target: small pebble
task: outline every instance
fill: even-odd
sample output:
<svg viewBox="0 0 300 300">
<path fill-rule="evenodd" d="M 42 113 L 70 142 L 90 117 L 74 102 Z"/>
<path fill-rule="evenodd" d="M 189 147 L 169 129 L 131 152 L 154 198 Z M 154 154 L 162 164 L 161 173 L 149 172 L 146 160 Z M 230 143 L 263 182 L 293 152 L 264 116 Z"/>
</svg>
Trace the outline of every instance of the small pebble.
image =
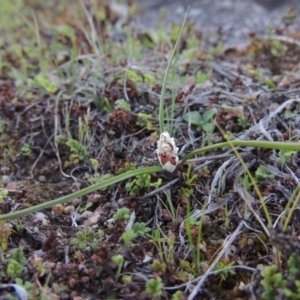
<svg viewBox="0 0 300 300">
<path fill-rule="evenodd" d="M 73 202 L 71 202 L 74 207 L 77 207 L 80 203 L 81 202 L 80 199 L 76 198 L 73 200 L 71 201 Z"/>
<path fill-rule="evenodd" d="M 84 276 L 81 278 L 81 282 L 85 283 L 89 282 L 90 278 L 88 276 Z"/>
<path fill-rule="evenodd" d="M 43 221 L 45 219 L 46 215 L 44 213 L 40 212 L 36 212 L 35 217 L 36 218 L 41 221 Z"/>
<path fill-rule="evenodd" d="M 41 174 L 38 178 L 39 181 L 43 183 L 47 182 L 46 181 L 46 177 L 42 175 Z"/>
<path fill-rule="evenodd" d="M 84 273 L 88 274 L 88 272 L 87 267 L 83 264 L 79 264 L 78 266 L 78 270 L 82 273 Z"/>
<path fill-rule="evenodd" d="M 3 184 L 8 184 L 10 181 L 10 177 L 6 175 L 2 175 L 2 180 Z"/>
<path fill-rule="evenodd" d="M 75 208 L 74 206 L 70 205 L 68 207 L 67 205 L 64 209 L 64 213 L 66 214 L 69 214 L 73 212 L 74 212 Z"/>
<path fill-rule="evenodd" d="M 80 218 L 85 219 L 91 218 L 94 213 L 90 211 L 87 211 L 83 212 L 80 216 Z"/>
<path fill-rule="evenodd" d="M 52 287 L 53 291 L 54 291 L 58 289 L 59 289 L 59 284 L 54 282 L 52 285 Z"/>
<path fill-rule="evenodd" d="M 71 277 L 69 280 L 69 285 L 72 289 L 75 285 L 76 283 L 76 280 L 75 279 Z"/>
<path fill-rule="evenodd" d="M 16 182 L 10 182 L 6 185 L 6 189 L 13 190 L 18 190 L 18 186 Z"/>
<path fill-rule="evenodd" d="M 49 262 L 47 261 L 43 263 L 43 267 L 47 269 L 54 269 L 56 265 L 56 263 L 54 262 Z"/>
<path fill-rule="evenodd" d="M 60 294 L 60 298 L 58 299 L 63 300 L 69 300 L 70 298 L 68 293 L 64 292 L 63 292 L 61 293 Z"/>
<path fill-rule="evenodd" d="M 61 215 L 63 213 L 63 209 L 64 209 L 62 204 L 58 204 L 52 207 L 52 212 L 56 214 Z"/>
<path fill-rule="evenodd" d="M 98 218 L 99 220 L 100 214 L 98 212 L 94 212 L 92 216 L 88 219 L 89 223 L 89 225 L 92 225 L 97 224 Z"/>
</svg>

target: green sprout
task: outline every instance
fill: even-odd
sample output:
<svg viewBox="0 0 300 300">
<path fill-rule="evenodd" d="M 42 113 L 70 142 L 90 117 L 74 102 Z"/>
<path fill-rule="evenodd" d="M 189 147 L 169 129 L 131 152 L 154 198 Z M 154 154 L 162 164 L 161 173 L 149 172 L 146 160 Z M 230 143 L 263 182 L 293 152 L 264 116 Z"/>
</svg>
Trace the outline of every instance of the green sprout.
<svg viewBox="0 0 300 300">
<path fill-rule="evenodd" d="M 128 163 L 126 162 L 124 166 L 124 167 L 119 168 L 118 172 L 119 174 L 126 173 L 126 172 L 131 170 L 135 170 L 137 169 L 137 165 L 133 163 Z"/>
<path fill-rule="evenodd" d="M 217 109 L 213 108 L 208 110 L 203 114 L 201 114 L 195 111 L 191 112 L 188 113 L 183 116 L 183 118 L 186 122 L 190 122 L 192 124 L 197 126 L 197 130 L 202 130 L 206 132 L 206 133 L 210 133 L 212 132 L 214 127 L 213 120 L 214 117 L 217 111 Z"/>
<path fill-rule="evenodd" d="M 196 73 L 196 82 L 197 84 L 201 84 L 205 82 L 209 79 L 210 79 L 212 74 L 212 70 L 211 70 L 207 73 L 204 72 L 200 70 Z"/>
<path fill-rule="evenodd" d="M 127 208 L 121 208 L 119 209 L 118 209 L 116 213 L 113 216 L 113 218 L 115 221 L 121 218 L 124 218 L 125 220 L 129 220 L 130 216 L 130 210 Z"/>
<path fill-rule="evenodd" d="M 270 172 L 266 166 L 260 165 L 256 171 L 255 174 L 255 179 L 259 182 L 263 181 L 261 180 L 270 179 L 274 179 L 275 177 L 275 175 L 271 173 Z"/>
<path fill-rule="evenodd" d="M 69 158 L 70 158 L 70 162 L 74 164 L 78 164 L 81 161 L 88 157 L 89 154 L 85 147 L 76 140 L 72 139 L 69 139 L 66 143 L 66 145 L 70 148 L 71 154 Z"/>
<path fill-rule="evenodd" d="M 122 99 L 117 100 L 115 101 L 116 107 L 117 108 L 119 108 L 125 111 L 129 111 L 130 113 L 131 109 L 130 105 L 126 100 Z"/>
<path fill-rule="evenodd" d="M 55 82 L 52 81 L 42 76 L 37 76 L 33 79 L 35 80 L 29 79 L 29 84 L 33 86 L 40 86 L 46 90 L 49 93 L 53 94 L 57 92 L 58 88 Z"/>
<path fill-rule="evenodd" d="M 70 245 L 74 245 L 78 247 L 79 250 L 82 250 L 89 246 L 93 249 L 95 249 L 98 247 L 99 243 L 100 242 L 96 240 L 97 238 L 98 237 L 96 232 L 95 232 L 91 229 L 90 229 L 85 233 L 84 233 L 80 231 L 76 234 L 76 238 L 74 238 L 70 241 Z"/>
<path fill-rule="evenodd" d="M 0 203 L 8 196 L 9 192 L 7 189 L 0 189 Z"/>
<path fill-rule="evenodd" d="M 121 272 L 124 261 L 124 257 L 122 255 L 118 254 L 119 255 L 115 255 L 111 258 L 114 263 L 118 266 L 118 268 L 116 276 L 117 279 L 117 281 Z"/>
<path fill-rule="evenodd" d="M 19 248 L 14 251 L 13 250 L 12 257 L 7 261 L 9 262 L 7 268 L 7 275 L 12 278 L 18 277 L 22 272 L 24 268 L 24 264 L 26 261 L 23 251 L 21 248 Z"/>
<path fill-rule="evenodd" d="M 163 288 L 162 279 L 160 277 L 156 277 L 149 280 L 146 284 L 146 292 L 154 297 L 158 297 L 162 295 L 163 293 Z"/>
<path fill-rule="evenodd" d="M 123 233 L 121 237 L 122 237 L 122 241 L 123 240 L 125 245 L 129 246 L 131 243 L 131 241 L 137 237 L 137 233 L 132 229 L 130 229 L 130 230 Z"/>
<path fill-rule="evenodd" d="M 155 182 L 151 183 L 151 175 L 149 174 L 140 174 L 142 175 L 138 175 L 133 181 L 129 182 L 125 185 L 126 190 L 130 193 L 131 196 L 136 196 L 141 190 L 153 187 L 156 188 L 157 188 L 161 185 L 162 181 L 162 179 L 160 178 Z"/>
<path fill-rule="evenodd" d="M 239 118 L 238 117 L 237 122 L 238 126 L 244 129 L 248 128 L 248 126 L 249 128 L 251 124 L 248 122 L 246 117 L 244 116 Z"/>
<path fill-rule="evenodd" d="M 298 151 L 283 150 L 279 150 L 278 154 L 278 158 L 276 160 L 277 163 L 282 164 L 289 164 L 287 165 L 291 164 L 291 159 L 297 152 Z"/>
<path fill-rule="evenodd" d="M 272 266 L 268 266 L 260 273 L 263 278 L 260 283 L 264 287 L 264 291 L 262 294 L 262 299 L 268 300 L 272 300 L 275 299 L 279 289 L 283 288 L 283 287 L 285 283 L 283 279 L 283 275 L 279 272 L 278 273 L 278 269 L 276 265 L 270 265 Z"/>
<path fill-rule="evenodd" d="M 149 227 L 148 228 L 144 222 L 137 222 L 133 224 L 132 228 L 137 234 L 138 235 L 142 235 L 150 231 L 151 229 Z"/>
<path fill-rule="evenodd" d="M 29 144 L 28 143 L 24 143 L 21 149 L 23 155 L 25 156 L 29 156 L 31 153 L 32 152 Z"/>
</svg>

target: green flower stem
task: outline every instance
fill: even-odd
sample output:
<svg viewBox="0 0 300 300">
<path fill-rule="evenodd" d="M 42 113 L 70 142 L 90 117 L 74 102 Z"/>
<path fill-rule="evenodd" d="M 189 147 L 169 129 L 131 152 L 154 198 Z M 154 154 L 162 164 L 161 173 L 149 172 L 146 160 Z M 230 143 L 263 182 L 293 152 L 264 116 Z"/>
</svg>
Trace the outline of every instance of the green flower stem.
<svg viewBox="0 0 300 300">
<path fill-rule="evenodd" d="M 162 172 L 162 168 L 157 166 L 150 166 L 152 167 L 147 167 L 129 171 L 125 173 L 119 175 L 108 179 L 102 182 L 95 184 L 73 193 L 59 198 L 24 209 L 14 212 L 2 215 L 0 215 L 0 221 L 3 220 L 11 219 L 23 216 L 34 213 L 41 210 L 52 207 L 56 205 L 61 204 L 95 191 L 106 188 L 114 184 L 127 179 L 141 174 L 154 173 Z"/>
<path fill-rule="evenodd" d="M 266 141 L 246 140 L 232 140 L 234 141 L 220 143 L 211 145 L 201 148 L 195 150 L 190 153 L 184 157 L 180 163 L 180 164 L 184 164 L 187 160 L 196 155 L 213 150 L 220 148 L 233 146 L 245 146 L 259 148 L 273 149 L 282 150 L 287 150 L 300 151 L 300 143 L 290 142 L 276 142 Z"/>
<path fill-rule="evenodd" d="M 160 133 L 164 132 L 164 103 L 166 90 L 167 82 L 168 77 L 171 65 L 178 47 L 183 31 L 186 21 L 188 13 L 188 8 L 185 15 L 183 22 L 174 47 L 173 47 L 171 55 L 169 59 L 168 63 L 164 76 L 162 86 L 162 90 L 160 99 L 159 112 L 159 119 Z"/>
</svg>

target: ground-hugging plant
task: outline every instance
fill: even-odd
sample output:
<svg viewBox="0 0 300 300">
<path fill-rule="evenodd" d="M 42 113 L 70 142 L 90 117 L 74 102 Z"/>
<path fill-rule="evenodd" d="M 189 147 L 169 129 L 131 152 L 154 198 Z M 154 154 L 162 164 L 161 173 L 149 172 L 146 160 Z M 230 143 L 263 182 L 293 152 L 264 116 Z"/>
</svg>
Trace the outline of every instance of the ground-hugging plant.
<svg viewBox="0 0 300 300">
<path fill-rule="evenodd" d="M 294 156 L 297 152 L 298 151 L 281 150 L 278 153 L 278 158 L 276 160 L 277 163 L 280 164 L 285 164 L 290 165 L 291 163 L 292 156 Z"/>
<path fill-rule="evenodd" d="M 147 189 L 152 187 L 157 188 L 161 185 L 162 181 L 162 179 L 160 178 L 155 182 L 151 182 L 151 175 L 149 174 L 140 174 L 142 175 L 138 175 L 133 181 L 129 182 L 125 185 L 126 190 L 128 191 L 131 196 L 135 196 L 142 190 Z"/>
<path fill-rule="evenodd" d="M 217 112 L 217 109 L 213 108 L 213 109 L 206 110 L 203 114 L 201 114 L 195 111 L 190 112 L 183 116 L 183 119 L 187 122 L 197 126 L 197 130 L 202 130 L 209 134 L 213 131 L 214 124 L 213 121 L 214 117 Z"/>
<path fill-rule="evenodd" d="M 24 264 L 26 260 L 25 255 L 24 257 L 23 250 L 19 248 L 12 253 L 12 257 L 8 260 L 7 273 L 7 274 L 9 277 L 14 279 L 20 275 L 21 275 L 22 272 L 24 268 Z"/>
<path fill-rule="evenodd" d="M 139 236 L 143 235 L 145 234 L 151 230 L 149 227 L 147 227 L 145 223 L 141 222 L 137 222 L 133 224 L 131 229 L 129 230 L 124 232 L 121 237 L 124 242 L 125 245 L 131 245 L 131 241 Z"/>
<path fill-rule="evenodd" d="M 86 158 L 89 154 L 85 147 L 78 141 L 74 139 L 69 139 L 66 143 L 66 145 L 70 148 L 71 154 L 69 158 L 70 158 L 70 163 L 74 164 L 78 164 L 78 163 Z"/>
<path fill-rule="evenodd" d="M 260 165 L 256 171 L 255 174 L 255 180 L 256 178 L 257 182 L 261 182 L 262 180 L 269 179 L 274 179 L 275 177 L 275 175 L 271 173 L 270 172 L 266 166 Z"/>
<path fill-rule="evenodd" d="M 96 238 L 100 238 L 96 235 L 98 234 L 91 229 L 90 228 L 87 232 L 83 232 L 79 231 L 76 236 L 76 238 L 74 238 L 70 241 L 70 245 L 74 245 L 78 247 L 79 250 L 82 250 L 89 246 L 93 249 L 95 249 L 99 244 L 99 240 Z"/>
<path fill-rule="evenodd" d="M 299 256 L 294 253 L 289 257 L 287 264 L 288 265 L 287 274 L 284 274 L 279 270 L 277 265 L 266 266 L 261 273 L 262 279 L 259 283 L 263 286 L 264 290 L 262 294 L 262 299 L 268 300 L 272 300 L 278 297 L 283 294 L 288 298 L 286 299 L 292 299 L 296 300 L 300 299 L 300 260 Z"/>
<path fill-rule="evenodd" d="M 111 258 L 114 263 L 118 266 L 117 274 L 116 275 L 117 280 L 118 280 L 118 276 L 119 277 L 123 266 L 124 260 L 124 256 L 120 255 L 122 254 L 119 254 L 115 255 Z"/>
<path fill-rule="evenodd" d="M 193 183 L 197 178 L 198 176 L 197 174 L 193 175 L 191 174 L 192 168 L 193 167 L 189 164 L 186 174 L 183 174 L 184 184 L 185 182 L 186 187 L 182 187 L 180 188 L 180 192 L 183 196 L 187 197 L 187 198 L 193 194 L 193 190 L 191 187 Z"/>
<path fill-rule="evenodd" d="M 113 216 L 114 221 L 118 221 L 116 220 L 123 218 L 126 223 L 129 220 L 130 216 L 130 210 L 127 208 L 125 207 L 123 208 L 118 209 L 116 213 Z"/>
<path fill-rule="evenodd" d="M 151 279 L 146 283 L 146 292 L 154 297 L 158 297 L 162 295 L 163 293 L 163 289 L 162 291 L 163 286 L 162 279 L 160 277 L 156 277 Z"/>
</svg>

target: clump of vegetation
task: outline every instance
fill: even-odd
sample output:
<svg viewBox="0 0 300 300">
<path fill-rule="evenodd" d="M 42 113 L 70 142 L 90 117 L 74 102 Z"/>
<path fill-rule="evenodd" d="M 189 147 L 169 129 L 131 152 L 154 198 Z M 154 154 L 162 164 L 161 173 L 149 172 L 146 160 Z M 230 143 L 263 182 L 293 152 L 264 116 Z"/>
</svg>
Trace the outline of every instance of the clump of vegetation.
<svg viewBox="0 0 300 300">
<path fill-rule="evenodd" d="M 70 244 L 76 246 L 79 250 L 83 250 L 88 246 L 89 246 L 93 249 L 97 248 L 97 247 L 99 244 L 99 238 L 103 237 L 102 236 L 102 232 L 101 231 L 97 233 L 91 229 L 87 230 L 89 231 L 84 232 L 80 231 L 76 234 L 76 238 L 73 238 L 70 242 Z"/>
<path fill-rule="evenodd" d="M 78 141 L 73 139 L 69 139 L 66 143 L 66 145 L 70 148 L 71 154 L 69 157 L 70 161 L 69 160 L 69 164 L 75 164 L 75 165 L 82 161 L 86 158 L 88 157 L 89 153 L 86 149 L 84 145 L 83 145 Z"/>
<path fill-rule="evenodd" d="M 255 180 L 256 178 L 257 182 L 259 182 L 266 179 L 274 179 L 275 177 L 275 175 L 271 173 L 270 172 L 266 166 L 260 165 L 256 171 L 255 174 Z"/>
<path fill-rule="evenodd" d="M 192 124 L 197 126 L 197 130 L 202 130 L 209 134 L 211 134 L 213 130 L 213 119 L 218 110 L 215 109 L 210 109 L 201 114 L 197 112 L 190 112 L 186 114 L 183 118 L 186 122 L 190 122 Z"/>
<path fill-rule="evenodd" d="M 7 275 L 11 278 L 15 279 L 15 278 L 19 277 L 24 269 L 26 260 L 22 249 L 17 249 L 12 253 L 12 257 L 8 260 L 7 273 Z"/>
<path fill-rule="evenodd" d="M 290 257 L 287 262 L 287 274 L 284 275 L 278 268 L 276 265 L 266 266 L 264 270 L 261 273 L 262 279 L 260 283 L 263 287 L 264 291 L 262 294 L 262 299 L 270 300 L 275 298 L 282 294 L 283 294 L 289 299 L 299 299 L 300 287 L 300 282 L 299 278 L 300 270 L 300 261 L 299 256 L 294 253 Z"/>
<path fill-rule="evenodd" d="M 140 174 L 142 175 L 138 175 L 133 181 L 127 183 L 125 187 L 131 196 L 133 196 L 137 195 L 140 191 L 151 188 L 152 187 L 157 188 L 161 185 L 162 181 L 162 179 L 160 178 L 155 182 L 151 182 L 151 175 L 147 174 Z"/>
</svg>

